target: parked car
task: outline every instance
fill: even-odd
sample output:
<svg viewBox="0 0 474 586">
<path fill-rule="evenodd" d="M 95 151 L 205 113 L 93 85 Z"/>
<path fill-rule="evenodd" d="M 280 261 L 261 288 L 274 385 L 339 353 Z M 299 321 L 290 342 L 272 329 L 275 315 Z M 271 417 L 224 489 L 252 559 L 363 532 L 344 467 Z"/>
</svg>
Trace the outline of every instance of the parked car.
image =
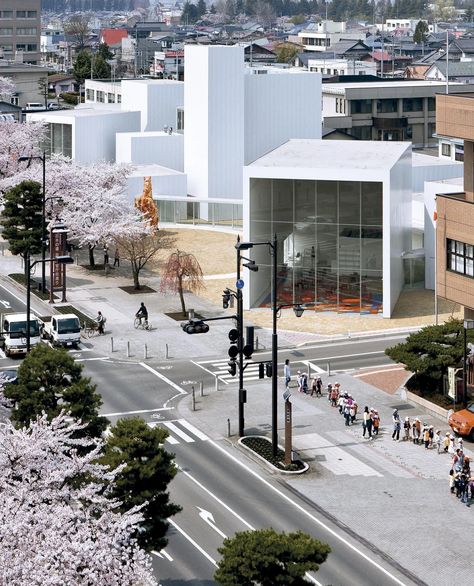
<svg viewBox="0 0 474 586">
<path fill-rule="evenodd" d="M 60 105 L 56 102 L 52 102 L 48 104 L 48 110 L 58 110 L 60 109 Z"/>
<path fill-rule="evenodd" d="M 448 422 L 453 431 L 459 434 L 465 436 L 469 436 L 474 442 L 474 402 L 469 404 L 468 404 L 467 408 L 460 411 L 454 412 L 448 417 Z"/>
<path fill-rule="evenodd" d="M 27 103 L 25 108 L 27 112 L 28 111 L 40 111 L 45 110 L 45 108 L 44 104 L 37 102 L 31 102 Z"/>
</svg>

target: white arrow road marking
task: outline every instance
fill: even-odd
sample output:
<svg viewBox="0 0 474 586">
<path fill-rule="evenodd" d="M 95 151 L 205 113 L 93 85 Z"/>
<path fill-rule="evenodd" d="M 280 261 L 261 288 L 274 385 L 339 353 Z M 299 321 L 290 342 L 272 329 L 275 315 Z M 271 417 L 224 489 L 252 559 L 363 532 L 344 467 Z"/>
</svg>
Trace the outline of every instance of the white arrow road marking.
<svg viewBox="0 0 474 586">
<path fill-rule="evenodd" d="M 199 516 L 213 529 L 223 538 L 225 539 L 227 536 L 215 525 L 215 521 L 213 516 L 212 513 L 201 508 L 196 506 L 196 507 L 200 512 L 199 511 Z"/>
<path fill-rule="evenodd" d="M 173 561 L 173 559 L 171 555 L 167 553 L 165 549 L 164 549 L 160 551 L 162 552 L 155 551 L 157 550 L 152 550 L 151 553 L 156 556 L 162 558 L 162 559 L 165 558 L 169 561 Z"/>
<path fill-rule="evenodd" d="M 0 300 L 0 303 L 7 309 L 11 308 L 11 306 L 9 302 L 5 300 Z"/>
<path fill-rule="evenodd" d="M 215 566 L 217 567 L 217 562 L 198 544 L 180 527 L 177 524 L 174 520 L 168 518 L 168 522 L 180 533 L 207 559 Z"/>
</svg>

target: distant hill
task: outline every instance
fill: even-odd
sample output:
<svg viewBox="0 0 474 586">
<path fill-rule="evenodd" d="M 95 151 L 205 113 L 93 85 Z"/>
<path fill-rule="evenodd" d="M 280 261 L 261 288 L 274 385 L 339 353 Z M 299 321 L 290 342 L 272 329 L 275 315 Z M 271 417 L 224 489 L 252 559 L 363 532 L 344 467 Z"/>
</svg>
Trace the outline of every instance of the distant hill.
<svg viewBox="0 0 474 586">
<path fill-rule="evenodd" d="M 57 12 L 94 11 L 101 11 L 105 10 L 116 11 L 126 11 L 141 7 L 149 7 L 149 0 L 41 0 L 42 9 L 45 10 Z"/>
</svg>

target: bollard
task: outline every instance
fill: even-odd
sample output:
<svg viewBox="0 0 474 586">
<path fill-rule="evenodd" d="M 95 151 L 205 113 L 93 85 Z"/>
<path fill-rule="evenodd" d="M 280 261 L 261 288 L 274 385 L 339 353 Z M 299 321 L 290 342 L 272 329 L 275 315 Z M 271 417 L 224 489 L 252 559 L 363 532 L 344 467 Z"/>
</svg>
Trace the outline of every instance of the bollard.
<svg viewBox="0 0 474 586">
<path fill-rule="evenodd" d="M 219 391 L 219 382 L 218 375 L 215 375 L 215 391 Z"/>
<path fill-rule="evenodd" d="M 130 357 L 130 343 L 131 342 L 127 341 L 127 357 Z"/>
<path fill-rule="evenodd" d="M 259 349 L 259 340 L 258 336 L 256 336 L 255 343 L 255 350 L 258 351 Z"/>
<path fill-rule="evenodd" d="M 200 381 L 200 396 L 202 397 L 204 396 L 203 389 L 203 381 Z"/>
<path fill-rule="evenodd" d="M 327 372 L 328 376 L 331 376 L 330 361 L 327 361 Z"/>
<path fill-rule="evenodd" d="M 307 371 L 308 383 L 309 385 L 309 381 L 311 377 L 311 367 L 309 361 L 307 365 Z"/>
<path fill-rule="evenodd" d="M 169 357 L 169 350 L 167 342 L 165 345 L 165 358 L 168 359 Z"/>
<path fill-rule="evenodd" d="M 114 340 L 112 335 L 110 339 L 111 343 L 111 351 L 113 354 L 114 350 Z"/>
<path fill-rule="evenodd" d="M 148 357 L 147 348 L 147 344 L 145 344 L 144 347 L 144 359 L 146 360 Z"/>
<path fill-rule="evenodd" d="M 231 419 L 227 418 L 227 437 L 230 437 L 231 435 L 231 429 L 230 420 Z"/>
<path fill-rule="evenodd" d="M 348 339 L 351 339 L 351 333 L 349 330 L 347 335 L 348 337 Z"/>
<path fill-rule="evenodd" d="M 195 411 L 195 390 L 193 385 L 192 388 L 192 410 Z"/>
</svg>

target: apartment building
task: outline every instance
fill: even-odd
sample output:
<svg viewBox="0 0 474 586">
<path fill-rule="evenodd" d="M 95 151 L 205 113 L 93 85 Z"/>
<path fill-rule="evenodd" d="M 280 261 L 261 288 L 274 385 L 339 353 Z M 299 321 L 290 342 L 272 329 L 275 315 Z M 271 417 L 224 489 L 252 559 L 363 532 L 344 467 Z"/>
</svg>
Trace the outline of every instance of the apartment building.
<svg viewBox="0 0 474 586">
<path fill-rule="evenodd" d="M 31 64 L 40 64 L 41 5 L 41 0 L 0 0 L 0 58 L 8 59 Z"/>
<path fill-rule="evenodd" d="M 356 41 L 365 39 L 365 33 L 360 31 L 347 31 L 345 22 L 324 21 L 319 23 L 315 23 L 306 29 L 298 33 L 298 42 L 302 44 L 306 51 L 330 51 L 334 45 L 342 40 L 352 40 Z"/>
<path fill-rule="evenodd" d="M 438 135 L 464 140 L 464 189 L 456 193 L 438 193 L 436 199 L 437 224 L 436 229 L 436 283 L 438 296 L 460 304 L 464 307 L 464 318 L 474 319 L 474 145 L 474 93 L 465 93 L 458 95 L 437 95 L 436 100 L 436 122 Z"/>
<path fill-rule="evenodd" d="M 414 147 L 437 146 L 438 140 L 435 136 L 436 108 L 435 95 L 445 91 L 445 83 L 430 81 L 395 81 L 381 80 L 377 81 L 345 82 L 323 84 L 323 113 L 325 129 L 340 129 L 360 140 L 395 141 L 411 141 Z M 474 85 L 453 82 L 450 86 L 450 93 L 455 94 L 468 91 L 474 91 Z"/>
</svg>

